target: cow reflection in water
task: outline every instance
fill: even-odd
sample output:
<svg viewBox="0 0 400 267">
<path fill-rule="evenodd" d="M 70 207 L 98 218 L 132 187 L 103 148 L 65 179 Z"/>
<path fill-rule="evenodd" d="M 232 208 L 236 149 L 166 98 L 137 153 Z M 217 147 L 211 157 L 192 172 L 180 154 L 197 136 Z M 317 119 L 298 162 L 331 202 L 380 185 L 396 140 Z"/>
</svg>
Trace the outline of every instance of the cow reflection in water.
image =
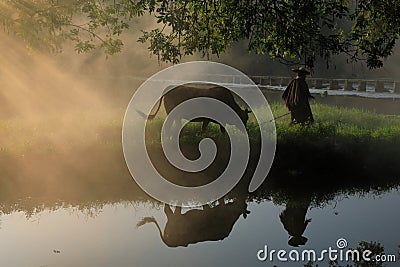
<svg viewBox="0 0 400 267">
<path fill-rule="evenodd" d="M 306 216 L 311 200 L 309 197 L 307 200 L 297 201 L 293 199 L 289 200 L 284 211 L 279 215 L 281 221 L 285 229 L 291 237 L 287 243 L 291 246 L 297 247 L 306 243 L 308 239 L 302 235 L 304 232 L 311 219 L 306 219 Z"/>
<path fill-rule="evenodd" d="M 207 241 L 217 241 L 222 240 L 228 236 L 232 230 L 233 226 L 240 216 L 246 217 L 251 212 L 247 210 L 247 204 L 244 197 L 227 203 L 223 200 L 220 200 L 218 205 L 211 207 L 208 205 L 203 206 L 203 210 L 193 209 L 183 213 L 180 207 L 176 207 L 174 211 L 166 204 L 164 208 L 164 211 L 167 217 L 167 222 L 163 233 L 157 221 L 152 217 L 144 217 L 137 225 L 138 227 L 146 223 L 151 222 L 155 224 L 160 234 L 161 238 L 166 245 L 170 247 L 186 246 L 200 242 Z"/>
</svg>

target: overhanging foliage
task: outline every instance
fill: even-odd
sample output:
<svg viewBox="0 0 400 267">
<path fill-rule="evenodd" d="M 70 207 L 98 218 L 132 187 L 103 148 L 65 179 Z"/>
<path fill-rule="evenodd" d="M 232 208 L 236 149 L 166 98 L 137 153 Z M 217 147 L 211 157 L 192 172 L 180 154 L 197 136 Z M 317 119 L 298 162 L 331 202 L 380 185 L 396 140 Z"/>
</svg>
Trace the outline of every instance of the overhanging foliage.
<svg viewBox="0 0 400 267">
<path fill-rule="evenodd" d="M 123 44 L 120 35 L 130 27 L 134 18 L 149 14 L 158 20 L 153 30 L 144 31 L 138 41 L 149 44 L 148 48 L 150 52 L 159 56 L 162 61 L 177 63 L 184 56 L 199 52 L 206 56 L 210 54 L 220 54 L 237 41 L 248 40 L 248 51 L 261 54 L 267 54 L 286 63 L 303 64 L 311 68 L 316 58 L 321 57 L 328 60 L 334 55 L 344 53 L 352 60 L 365 60 L 370 68 L 382 67 L 384 59 L 392 54 L 400 32 L 400 0 L 390 0 L 306 0 L 302 1 L 288 0 L 178 0 L 63 0 L 4 0 L 0 5 L 0 18 L 7 32 L 13 33 L 23 39 L 30 47 L 53 51 L 60 51 L 63 43 L 67 40 L 73 40 L 77 53 L 86 52 L 99 47 L 108 55 L 121 51 Z"/>
</svg>

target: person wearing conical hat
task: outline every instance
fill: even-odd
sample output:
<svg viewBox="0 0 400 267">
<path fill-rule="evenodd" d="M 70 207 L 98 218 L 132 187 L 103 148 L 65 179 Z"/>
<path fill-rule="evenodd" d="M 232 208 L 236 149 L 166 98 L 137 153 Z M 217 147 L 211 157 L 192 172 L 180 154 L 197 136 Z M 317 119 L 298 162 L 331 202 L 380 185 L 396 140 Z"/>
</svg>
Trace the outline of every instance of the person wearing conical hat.
<svg viewBox="0 0 400 267">
<path fill-rule="evenodd" d="M 280 213 L 279 217 L 285 229 L 291 237 L 288 241 L 288 245 L 295 247 L 305 245 L 308 240 L 307 238 L 303 236 L 304 233 L 308 225 L 311 221 L 311 219 L 306 219 L 306 215 L 308 210 L 311 203 L 311 197 L 306 195 L 301 198 L 291 198 L 286 204 L 286 208 Z"/>
<path fill-rule="evenodd" d="M 300 68 L 292 69 L 292 71 L 297 73 L 297 76 L 289 84 L 283 93 L 282 97 L 287 107 L 291 114 L 291 121 L 290 126 L 296 123 L 305 124 L 309 124 L 314 122 L 313 114 L 312 113 L 309 102 L 308 98 L 314 98 L 310 93 L 308 86 L 305 80 L 306 76 L 311 73 L 305 69 L 301 67 Z"/>
</svg>

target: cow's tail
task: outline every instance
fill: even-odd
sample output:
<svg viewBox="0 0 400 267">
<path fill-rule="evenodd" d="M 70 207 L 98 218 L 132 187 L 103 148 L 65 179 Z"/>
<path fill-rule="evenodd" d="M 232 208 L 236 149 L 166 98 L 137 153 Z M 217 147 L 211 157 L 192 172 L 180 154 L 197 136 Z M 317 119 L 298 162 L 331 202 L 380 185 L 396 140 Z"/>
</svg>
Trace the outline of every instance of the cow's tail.
<svg viewBox="0 0 400 267">
<path fill-rule="evenodd" d="M 162 98 L 164 97 L 161 97 L 158 102 L 158 106 L 154 114 L 151 114 L 147 115 L 141 111 L 136 109 L 136 112 L 141 116 L 144 118 L 147 118 L 149 120 L 153 120 L 158 112 L 161 106 Z"/>
<path fill-rule="evenodd" d="M 154 223 L 156 226 L 159 232 L 161 238 L 165 243 L 161 228 L 158 223 L 155 219 L 154 217 L 145 217 L 143 218 L 138 222 L 136 226 L 137 228 L 147 223 Z"/>
</svg>

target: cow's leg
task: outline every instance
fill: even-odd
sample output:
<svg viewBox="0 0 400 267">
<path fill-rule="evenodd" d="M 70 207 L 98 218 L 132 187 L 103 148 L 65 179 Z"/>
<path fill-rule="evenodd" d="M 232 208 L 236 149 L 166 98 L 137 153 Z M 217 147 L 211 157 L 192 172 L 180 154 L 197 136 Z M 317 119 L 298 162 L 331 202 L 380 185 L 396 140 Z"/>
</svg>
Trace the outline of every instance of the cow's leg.
<svg viewBox="0 0 400 267">
<path fill-rule="evenodd" d="M 204 133 L 205 132 L 208 125 L 210 121 L 208 119 L 204 119 L 202 123 L 202 125 L 201 132 Z"/>
<path fill-rule="evenodd" d="M 226 131 L 222 124 L 219 124 L 221 133 L 224 134 L 226 133 Z"/>
<path fill-rule="evenodd" d="M 164 211 L 168 219 L 171 215 L 173 215 L 173 213 L 171 207 L 168 205 L 170 204 L 165 204 L 164 209 Z"/>
<path fill-rule="evenodd" d="M 225 205 L 229 203 L 230 202 L 226 202 L 225 199 L 226 198 L 222 198 L 220 201 L 221 206 L 222 205 Z M 228 200 L 227 199 L 227 201 L 228 201 Z"/>
<path fill-rule="evenodd" d="M 174 214 L 182 214 L 182 210 L 181 206 L 177 206 L 175 210 Z"/>
</svg>

